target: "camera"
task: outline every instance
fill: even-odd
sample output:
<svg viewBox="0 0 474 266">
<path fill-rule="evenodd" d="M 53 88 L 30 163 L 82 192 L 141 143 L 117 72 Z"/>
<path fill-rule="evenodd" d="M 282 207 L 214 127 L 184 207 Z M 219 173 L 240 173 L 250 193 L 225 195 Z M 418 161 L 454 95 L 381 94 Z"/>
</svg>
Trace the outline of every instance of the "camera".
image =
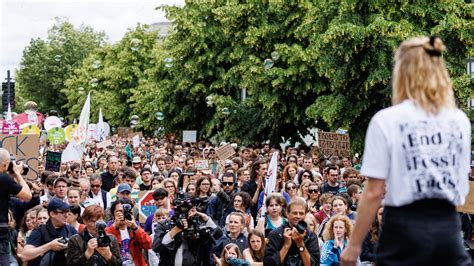
<svg viewBox="0 0 474 266">
<path fill-rule="evenodd" d="M 124 204 L 123 205 L 123 209 L 124 219 L 129 220 L 129 221 L 133 219 L 132 217 L 132 213 L 131 212 L 132 208 L 130 204 L 126 203 Z"/>
<path fill-rule="evenodd" d="M 10 174 L 14 174 L 14 170 L 13 169 L 15 163 L 16 165 L 16 159 L 11 153 L 10 158 L 10 162 L 7 169 Z M 23 175 L 26 175 L 29 171 L 29 167 L 27 165 L 23 165 L 23 169 L 21 173 L 19 174 Z"/>
<path fill-rule="evenodd" d="M 297 228 L 298 233 L 303 234 L 304 234 L 305 231 L 307 227 L 307 223 L 303 220 L 301 220 L 301 222 L 300 220 L 296 226 L 296 230 Z"/>
<path fill-rule="evenodd" d="M 67 244 L 68 243 L 68 239 L 69 238 L 63 237 L 57 241 L 63 244 Z"/>
<path fill-rule="evenodd" d="M 111 241 L 110 237 L 106 234 L 105 229 L 107 226 L 105 222 L 101 220 L 95 222 L 97 223 L 95 224 L 98 235 L 97 239 L 98 247 L 106 247 L 110 245 Z"/>
<path fill-rule="evenodd" d="M 171 226 L 177 225 L 176 226 L 181 229 L 184 229 L 183 219 L 186 219 L 188 224 L 188 228 L 183 231 L 183 238 L 190 240 L 195 240 L 205 236 L 210 236 L 215 239 L 220 238 L 219 234 L 222 235 L 222 231 L 221 233 L 220 230 L 215 231 L 207 227 L 203 221 L 201 220 L 199 215 L 195 215 L 192 217 L 188 217 L 188 211 L 195 207 L 199 210 L 203 206 L 201 206 L 204 201 L 200 199 L 195 199 L 190 197 L 183 192 L 179 192 L 173 202 L 174 210 L 175 213 L 171 221 Z"/>
</svg>

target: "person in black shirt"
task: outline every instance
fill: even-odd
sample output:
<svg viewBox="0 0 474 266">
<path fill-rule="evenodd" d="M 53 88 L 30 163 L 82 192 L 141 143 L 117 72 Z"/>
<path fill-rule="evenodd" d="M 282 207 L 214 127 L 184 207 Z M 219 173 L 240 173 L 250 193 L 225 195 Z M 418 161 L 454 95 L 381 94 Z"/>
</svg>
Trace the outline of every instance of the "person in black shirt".
<svg viewBox="0 0 474 266">
<path fill-rule="evenodd" d="M 108 192 L 111 190 L 114 179 L 117 177 L 118 173 L 118 158 L 114 156 L 110 156 L 108 160 L 108 171 L 101 174 L 102 182 L 102 189 Z"/>
<path fill-rule="evenodd" d="M 9 152 L 5 148 L 0 148 L 0 265 L 9 265 L 9 244 L 8 215 L 10 200 L 10 196 L 14 195 L 19 198 L 28 201 L 33 197 L 27 184 L 21 175 L 21 171 L 23 170 L 23 163 L 15 164 L 13 166 L 14 173 L 10 175 L 6 173 L 6 172 L 11 161 Z"/>
<path fill-rule="evenodd" d="M 251 167 L 251 177 L 249 181 L 248 181 L 242 186 L 241 191 L 247 192 L 251 196 L 253 204 L 251 208 L 251 212 L 254 219 L 256 221 L 257 211 L 258 213 L 257 204 L 260 193 L 264 189 L 265 177 L 267 169 L 267 164 L 262 160 L 258 160 L 253 163 Z"/>
<path fill-rule="evenodd" d="M 151 170 L 148 168 L 143 168 L 140 173 L 141 179 L 142 179 L 142 183 L 139 185 L 140 191 L 145 191 L 152 190 L 151 178 L 152 176 Z"/>
<path fill-rule="evenodd" d="M 327 182 L 322 185 L 321 190 L 321 194 L 328 193 L 332 195 L 334 195 L 341 192 L 340 190 L 341 186 L 340 185 L 337 181 L 339 176 L 338 169 L 334 166 L 332 166 L 327 169 L 328 173 Z"/>
<path fill-rule="evenodd" d="M 268 239 L 268 244 L 265 250 L 264 257 L 264 265 L 273 265 L 277 266 L 282 265 L 303 265 L 307 266 L 314 265 L 319 265 L 320 261 L 320 251 L 317 236 L 309 230 L 305 229 L 303 234 L 299 233 L 296 227 L 300 221 L 303 221 L 308 211 L 306 203 L 304 199 L 300 197 L 295 197 L 289 204 L 286 210 L 288 218 L 288 226 L 283 226 L 279 227 L 270 233 Z"/>
</svg>

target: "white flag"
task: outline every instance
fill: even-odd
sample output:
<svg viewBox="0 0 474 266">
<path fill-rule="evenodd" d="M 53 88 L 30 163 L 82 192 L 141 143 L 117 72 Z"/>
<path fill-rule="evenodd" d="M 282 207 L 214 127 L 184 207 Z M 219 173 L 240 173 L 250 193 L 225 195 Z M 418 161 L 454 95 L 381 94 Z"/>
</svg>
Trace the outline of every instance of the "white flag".
<svg viewBox="0 0 474 266">
<path fill-rule="evenodd" d="M 61 157 L 61 161 L 63 162 L 76 161 L 80 162 L 84 151 L 87 139 L 87 135 L 89 122 L 90 110 L 90 91 L 85 103 L 82 109 L 80 117 L 78 126 L 75 131 L 71 140 L 66 148 L 63 152 Z"/>
<path fill-rule="evenodd" d="M 98 122 L 96 128 L 96 134 L 95 139 L 99 142 L 101 142 L 105 140 L 106 139 L 106 135 L 105 124 L 103 120 L 102 112 L 101 108 L 99 112 L 99 117 Z"/>
<path fill-rule="evenodd" d="M 263 202 L 265 202 L 267 196 L 275 191 L 276 180 L 277 178 L 278 165 L 277 161 L 278 155 L 278 151 L 275 151 L 272 155 L 268 169 L 265 178 L 265 186 Z M 266 207 L 264 203 L 263 205 L 263 209 L 261 215 L 264 215 L 266 212 Z"/>
</svg>

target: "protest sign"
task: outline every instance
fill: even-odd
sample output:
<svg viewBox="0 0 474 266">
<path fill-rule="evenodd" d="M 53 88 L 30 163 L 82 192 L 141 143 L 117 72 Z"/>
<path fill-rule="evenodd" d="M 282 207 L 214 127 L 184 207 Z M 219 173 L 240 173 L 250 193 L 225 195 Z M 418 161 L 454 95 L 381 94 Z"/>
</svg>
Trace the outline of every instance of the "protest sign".
<svg viewBox="0 0 474 266">
<path fill-rule="evenodd" d="M 35 125 L 30 124 L 26 126 L 21 130 L 21 135 L 40 135 L 40 129 Z"/>
<path fill-rule="evenodd" d="M 188 142 L 195 143 L 197 138 L 197 131 L 193 130 L 183 130 L 183 143 Z"/>
<path fill-rule="evenodd" d="M 98 142 L 96 146 L 98 149 L 102 148 L 104 149 L 108 147 L 108 146 L 112 146 L 112 141 L 110 140 L 106 140 L 104 141 L 99 143 Z"/>
<path fill-rule="evenodd" d="M 209 170 L 210 168 L 210 161 L 208 159 L 200 158 L 196 158 L 195 160 L 194 158 L 194 163 L 196 170 Z"/>
<path fill-rule="evenodd" d="M 348 134 L 341 134 L 330 132 L 326 132 L 318 131 L 318 145 L 322 153 L 326 156 L 331 155 L 335 155 L 340 157 L 343 156 L 349 156 L 350 152 L 350 142 Z"/>
<path fill-rule="evenodd" d="M 133 129 L 129 127 L 118 127 L 117 132 L 118 137 L 123 138 L 124 138 L 128 137 L 129 133 L 133 132 Z"/>
<path fill-rule="evenodd" d="M 62 153 L 60 152 L 56 152 L 48 151 L 46 157 L 45 170 L 56 172 L 60 172 L 61 158 Z"/>
<path fill-rule="evenodd" d="M 51 144 L 60 144 L 64 142 L 66 137 L 66 135 L 64 131 L 61 127 L 57 127 L 50 129 L 48 132 L 48 140 L 49 140 Z"/>
<path fill-rule="evenodd" d="M 231 144 L 227 144 L 223 146 L 222 146 L 217 149 L 216 148 L 216 153 L 219 159 L 221 160 L 225 160 L 229 158 L 235 154 L 235 151 Z"/>
<path fill-rule="evenodd" d="M 128 138 L 132 138 L 136 136 L 140 136 L 138 137 L 141 138 L 143 137 L 143 133 L 141 132 L 129 132 L 128 134 Z"/>
<path fill-rule="evenodd" d="M 140 191 L 138 195 L 139 201 L 138 199 L 139 207 L 139 220 L 140 224 L 145 222 L 147 217 L 155 212 L 157 208 L 155 204 L 153 203 L 155 202 L 153 196 L 153 190 L 149 190 L 151 191 Z"/>
<path fill-rule="evenodd" d="M 66 140 L 69 141 L 71 140 L 75 131 L 77 127 L 77 124 L 71 124 L 66 127 L 65 128 Z"/>
<path fill-rule="evenodd" d="M 44 128 L 48 131 L 53 128 L 56 127 L 61 127 L 62 125 L 62 121 L 56 116 L 50 116 L 46 118 L 44 122 Z"/>
<path fill-rule="evenodd" d="M 96 136 L 97 126 L 96 124 L 89 124 L 88 127 L 87 134 L 87 138 L 90 140 L 96 140 Z"/>
<path fill-rule="evenodd" d="M 0 147 L 4 148 L 12 154 L 14 155 L 17 161 L 22 162 L 30 168 L 30 169 L 26 177 L 29 180 L 36 180 L 38 172 L 38 164 L 39 142 L 39 136 L 33 135 L 0 135 Z"/>
<path fill-rule="evenodd" d="M 20 128 L 19 124 L 13 121 L 9 121 L 5 120 L 3 123 L 2 128 L 2 134 L 11 135 L 18 135 L 20 132 Z"/>
<path fill-rule="evenodd" d="M 140 145 L 140 137 L 139 135 L 135 135 L 134 137 L 133 135 L 132 142 L 134 148 L 138 148 Z"/>
<path fill-rule="evenodd" d="M 465 201 L 464 205 L 460 206 L 457 206 L 457 212 L 467 213 L 470 214 L 474 214 L 474 181 L 469 181 L 469 185 L 470 189 Z"/>
</svg>

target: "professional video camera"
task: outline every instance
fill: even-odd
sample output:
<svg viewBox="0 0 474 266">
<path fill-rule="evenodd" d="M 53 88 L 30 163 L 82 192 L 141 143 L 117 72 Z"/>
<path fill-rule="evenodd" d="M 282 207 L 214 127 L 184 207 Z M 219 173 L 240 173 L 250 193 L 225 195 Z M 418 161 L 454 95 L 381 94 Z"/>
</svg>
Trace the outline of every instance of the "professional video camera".
<svg viewBox="0 0 474 266">
<path fill-rule="evenodd" d="M 95 225 L 98 234 L 97 241 L 99 247 L 106 247 L 110 245 L 111 241 L 110 237 L 106 234 L 105 229 L 107 226 L 105 222 L 101 220 L 97 220 Z"/>
<path fill-rule="evenodd" d="M 183 192 L 179 192 L 173 202 L 174 210 L 174 214 L 171 222 L 179 228 L 184 229 L 183 219 L 186 219 L 188 224 L 188 228 L 183 231 L 184 238 L 191 240 L 199 239 L 201 237 L 205 236 L 210 235 L 214 238 L 215 231 L 210 228 L 206 227 L 205 223 L 201 220 L 199 215 L 195 215 L 192 217 L 188 217 L 188 213 L 193 207 L 197 207 L 197 211 L 203 212 L 199 210 L 199 206 L 201 206 L 204 201 L 200 199 L 195 199 L 190 197 Z"/>
</svg>

